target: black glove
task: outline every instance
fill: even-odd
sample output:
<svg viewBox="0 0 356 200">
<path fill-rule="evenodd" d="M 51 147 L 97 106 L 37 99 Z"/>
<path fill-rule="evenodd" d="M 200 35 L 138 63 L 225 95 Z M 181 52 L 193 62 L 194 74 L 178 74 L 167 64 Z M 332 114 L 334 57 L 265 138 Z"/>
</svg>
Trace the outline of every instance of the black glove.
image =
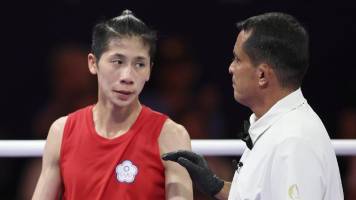
<svg viewBox="0 0 356 200">
<path fill-rule="evenodd" d="M 205 193 L 213 197 L 222 189 L 224 185 L 224 181 L 217 177 L 208 167 L 206 160 L 202 156 L 190 151 L 184 151 L 180 150 L 182 151 L 170 152 L 162 155 L 162 159 L 167 161 L 168 160 L 176 162 L 186 168 L 193 182 L 201 192 Z"/>
</svg>

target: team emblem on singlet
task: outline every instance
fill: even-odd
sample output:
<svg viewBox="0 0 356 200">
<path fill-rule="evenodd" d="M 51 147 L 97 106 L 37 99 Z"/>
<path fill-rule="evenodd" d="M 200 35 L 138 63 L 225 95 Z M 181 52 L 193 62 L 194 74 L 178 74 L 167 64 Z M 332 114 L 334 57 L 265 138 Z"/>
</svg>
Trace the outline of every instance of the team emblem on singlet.
<svg viewBox="0 0 356 200">
<path fill-rule="evenodd" d="M 134 182 L 136 176 L 138 172 L 138 168 L 130 161 L 129 160 L 125 160 L 120 164 L 118 164 L 115 171 L 116 171 L 116 176 L 118 181 L 124 183 L 130 183 Z"/>
</svg>

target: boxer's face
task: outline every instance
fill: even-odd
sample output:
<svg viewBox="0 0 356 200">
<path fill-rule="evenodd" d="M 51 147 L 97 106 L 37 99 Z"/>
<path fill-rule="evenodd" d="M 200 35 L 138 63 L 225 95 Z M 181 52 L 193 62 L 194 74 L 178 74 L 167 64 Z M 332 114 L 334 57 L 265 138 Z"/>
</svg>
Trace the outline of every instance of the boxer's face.
<svg viewBox="0 0 356 200">
<path fill-rule="evenodd" d="M 114 105 L 122 107 L 130 105 L 133 101 L 138 101 L 138 97 L 142 90 L 145 84 L 149 79 L 150 75 L 150 65 L 149 46 L 144 44 L 141 38 L 134 36 L 126 36 L 128 37 L 115 38 L 110 41 L 106 50 L 102 55 L 97 65 L 92 62 L 89 55 L 89 59 L 90 71 L 98 76 L 99 97 L 105 101 L 111 101 Z"/>
</svg>

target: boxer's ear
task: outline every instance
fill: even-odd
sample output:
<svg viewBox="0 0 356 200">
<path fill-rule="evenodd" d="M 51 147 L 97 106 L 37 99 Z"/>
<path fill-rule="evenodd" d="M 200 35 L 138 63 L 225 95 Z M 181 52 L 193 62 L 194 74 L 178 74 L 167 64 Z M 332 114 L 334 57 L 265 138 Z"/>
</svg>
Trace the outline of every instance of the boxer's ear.
<svg viewBox="0 0 356 200">
<path fill-rule="evenodd" d="M 88 67 L 91 74 L 97 74 L 98 66 L 97 67 L 98 63 L 97 65 L 97 59 L 95 55 L 91 53 L 89 53 L 88 56 Z"/>
</svg>

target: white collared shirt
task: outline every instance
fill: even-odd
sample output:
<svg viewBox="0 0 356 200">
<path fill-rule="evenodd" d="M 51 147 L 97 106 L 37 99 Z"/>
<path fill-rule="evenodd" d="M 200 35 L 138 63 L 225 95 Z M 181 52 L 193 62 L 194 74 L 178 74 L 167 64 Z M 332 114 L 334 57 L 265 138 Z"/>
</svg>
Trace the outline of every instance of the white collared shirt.
<svg viewBox="0 0 356 200">
<path fill-rule="evenodd" d="M 253 113 L 250 118 L 251 125 L 249 130 L 254 146 L 252 150 L 246 148 L 240 160 L 244 165 L 235 173 L 229 196 L 229 200 L 344 200 L 339 170 L 334 150 L 327 132 L 321 120 L 308 104 L 299 88 L 279 101 L 266 112 L 258 121 Z"/>
</svg>

